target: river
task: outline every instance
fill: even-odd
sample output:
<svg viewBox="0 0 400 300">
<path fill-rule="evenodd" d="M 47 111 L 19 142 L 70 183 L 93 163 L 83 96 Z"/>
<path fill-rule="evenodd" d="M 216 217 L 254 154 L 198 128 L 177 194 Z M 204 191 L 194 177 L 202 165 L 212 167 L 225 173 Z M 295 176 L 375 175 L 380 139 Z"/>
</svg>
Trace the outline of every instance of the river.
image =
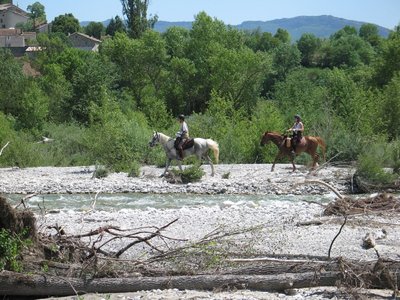
<svg viewBox="0 0 400 300">
<path fill-rule="evenodd" d="M 334 198 L 333 194 L 319 195 L 229 195 L 225 194 L 217 195 L 172 194 L 157 194 L 135 193 L 125 193 L 123 194 L 53 194 L 39 195 L 32 197 L 25 201 L 27 206 L 34 211 L 43 210 L 49 211 L 64 210 L 69 210 L 84 211 L 95 208 L 98 210 L 111 212 L 123 209 L 145 210 L 150 208 L 159 209 L 177 209 L 185 207 L 210 207 L 215 206 L 224 207 L 232 205 L 240 206 L 261 207 L 268 206 L 271 202 L 280 201 L 290 201 L 294 202 L 303 201 L 313 201 L 325 203 Z M 21 201 L 22 196 L 13 194 L 7 196 L 15 206 Z"/>
</svg>

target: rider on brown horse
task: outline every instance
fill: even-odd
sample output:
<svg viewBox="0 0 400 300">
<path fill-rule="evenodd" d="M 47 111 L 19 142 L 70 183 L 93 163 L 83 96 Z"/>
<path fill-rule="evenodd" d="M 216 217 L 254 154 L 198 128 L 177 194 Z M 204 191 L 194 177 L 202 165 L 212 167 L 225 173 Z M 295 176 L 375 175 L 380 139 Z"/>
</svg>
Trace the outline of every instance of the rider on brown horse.
<svg viewBox="0 0 400 300">
<path fill-rule="evenodd" d="M 180 128 L 178 132 L 176 134 L 176 139 L 174 145 L 179 155 L 179 159 L 182 160 L 183 158 L 183 145 L 186 140 L 189 139 L 189 130 L 186 122 L 185 121 L 185 116 L 182 114 L 178 116 L 178 119 L 180 124 Z"/>
<path fill-rule="evenodd" d="M 295 121 L 292 127 L 287 130 L 293 132 L 292 137 L 292 149 L 291 154 L 294 156 L 296 152 L 296 146 L 300 143 L 302 138 L 302 134 L 304 130 L 304 126 L 302 122 L 301 123 L 301 118 L 299 115 L 295 115 L 294 117 Z"/>
</svg>

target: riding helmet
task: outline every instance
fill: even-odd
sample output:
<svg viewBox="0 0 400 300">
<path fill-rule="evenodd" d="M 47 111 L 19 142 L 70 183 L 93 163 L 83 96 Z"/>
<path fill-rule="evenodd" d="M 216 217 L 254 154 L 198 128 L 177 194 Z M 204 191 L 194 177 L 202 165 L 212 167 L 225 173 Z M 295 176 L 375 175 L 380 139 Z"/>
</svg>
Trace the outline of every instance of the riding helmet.
<svg viewBox="0 0 400 300">
<path fill-rule="evenodd" d="M 183 120 L 185 120 L 185 116 L 182 114 L 181 113 L 178 117 L 178 119 Z"/>
<path fill-rule="evenodd" d="M 294 117 L 294 118 L 299 119 L 301 119 L 300 115 L 296 114 Z"/>
</svg>

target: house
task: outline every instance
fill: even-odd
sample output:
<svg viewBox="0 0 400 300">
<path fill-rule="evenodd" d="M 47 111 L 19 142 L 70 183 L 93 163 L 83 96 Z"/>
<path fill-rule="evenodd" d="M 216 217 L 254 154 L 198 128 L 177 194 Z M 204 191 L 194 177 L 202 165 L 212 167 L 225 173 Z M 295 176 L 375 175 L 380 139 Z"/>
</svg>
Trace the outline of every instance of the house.
<svg viewBox="0 0 400 300">
<path fill-rule="evenodd" d="M 24 32 L 20 29 L 0 29 L 0 47 L 5 47 L 9 48 L 16 47 L 25 47 L 27 43 L 27 40 L 31 40 L 36 39 L 36 33 L 34 32 Z"/>
<path fill-rule="evenodd" d="M 102 41 L 95 38 L 79 32 L 75 32 L 75 33 L 69 35 L 68 37 L 70 41 L 72 46 L 76 48 L 88 51 L 98 51 L 98 48 Z"/>
<path fill-rule="evenodd" d="M 28 21 L 29 17 L 28 13 L 11 3 L 7 3 L 9 4 L 0 4 L 0 28 L 6 29 L 11 28 L 15 28 L 18 23 L 25 23 Z"/>
</svg>

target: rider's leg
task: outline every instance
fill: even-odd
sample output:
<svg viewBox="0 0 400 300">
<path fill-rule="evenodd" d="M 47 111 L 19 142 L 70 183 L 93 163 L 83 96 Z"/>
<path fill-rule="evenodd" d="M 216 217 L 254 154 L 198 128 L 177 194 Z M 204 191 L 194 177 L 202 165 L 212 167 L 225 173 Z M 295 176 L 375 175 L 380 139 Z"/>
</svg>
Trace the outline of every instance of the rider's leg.
<svg viewBox="0 0 400 300">
<path fill-rule="evenodd" d="M 180 145 L 178 149 L 178 158 L 179 160 L 183 160 L 183 149 L 181 145 Z"/>
</svg>

